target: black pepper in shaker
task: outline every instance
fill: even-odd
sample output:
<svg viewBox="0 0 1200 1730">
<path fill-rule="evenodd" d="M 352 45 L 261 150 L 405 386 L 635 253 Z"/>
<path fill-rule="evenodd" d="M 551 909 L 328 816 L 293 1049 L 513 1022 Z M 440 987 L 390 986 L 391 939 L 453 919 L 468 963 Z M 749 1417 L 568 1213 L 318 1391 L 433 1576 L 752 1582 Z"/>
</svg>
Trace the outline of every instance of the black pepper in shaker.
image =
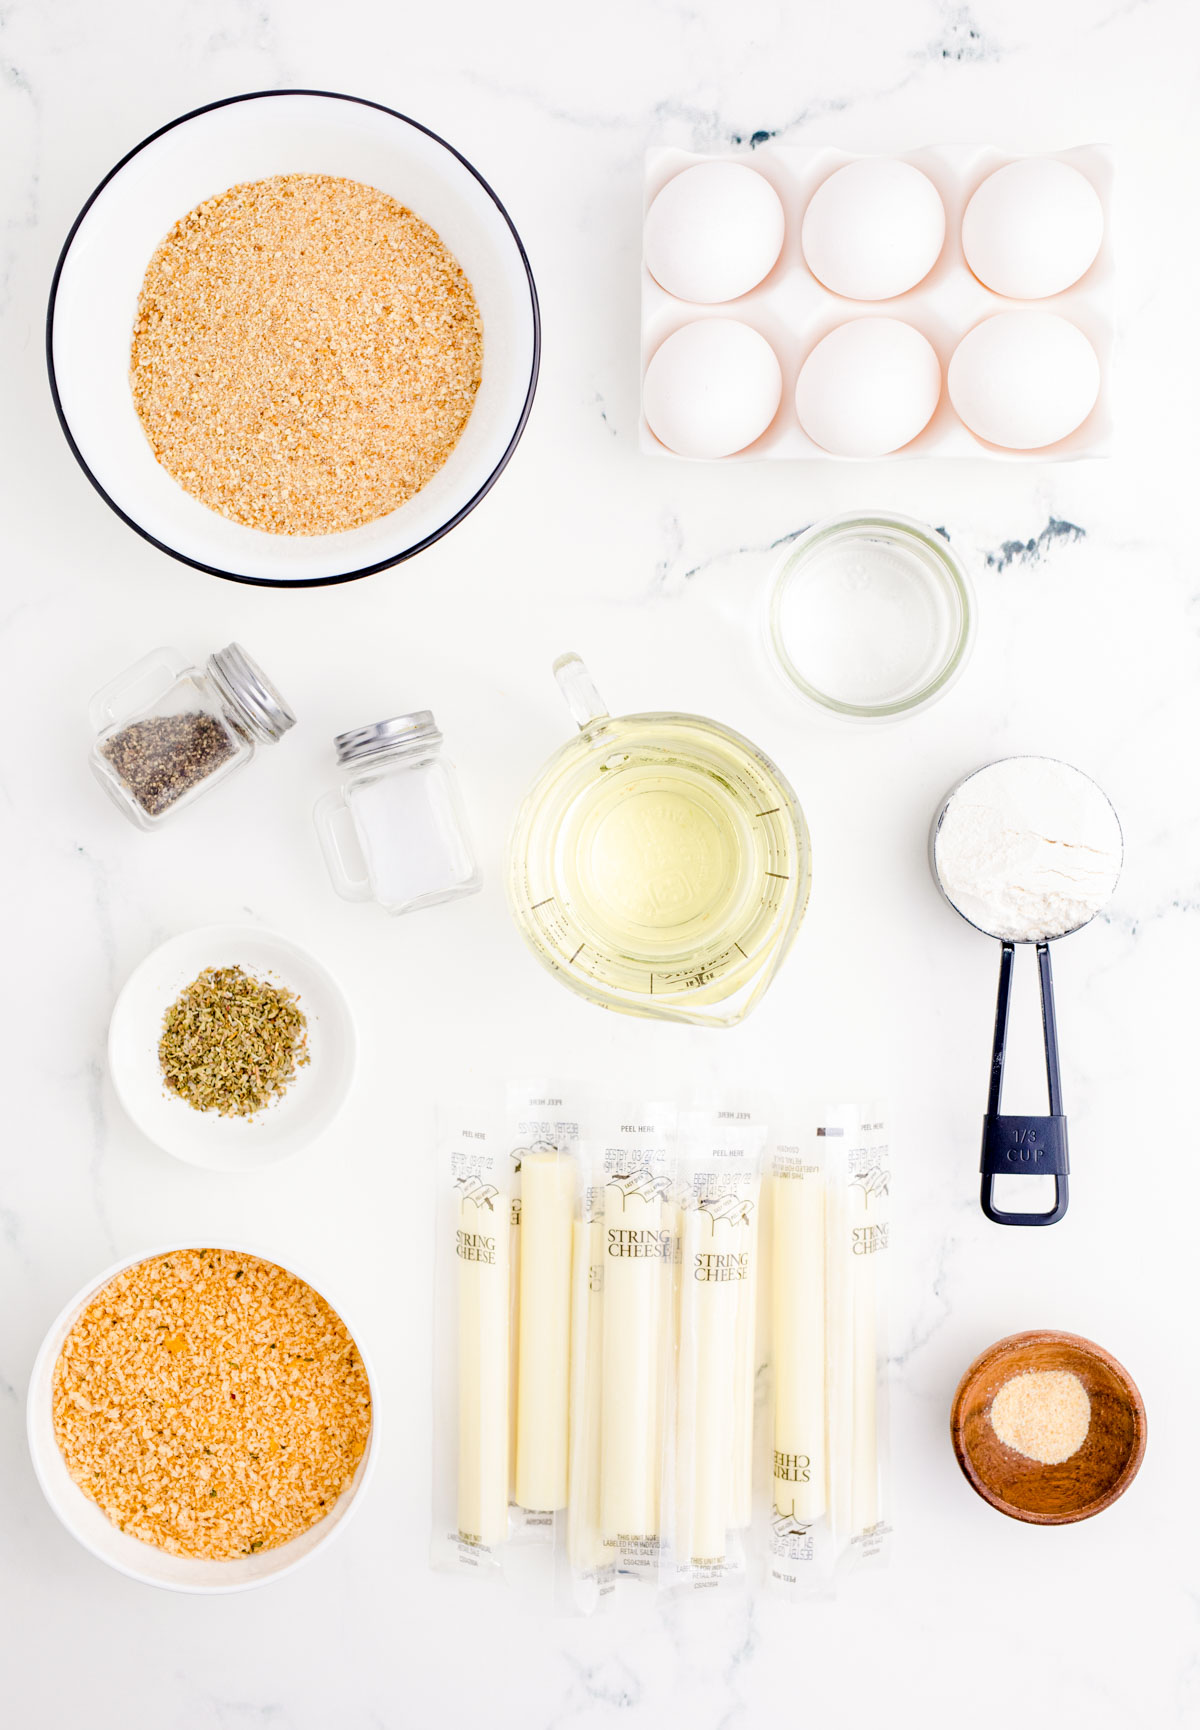
<svg viewBox="0 0 1200 1730">
<path fill-rule="evenodd" d="M 221 723 L 203 711 L 172 716 L 156 716 L 133 722 L 102 743 L 99 749 L 146 814 L 156 817 L 233 755 L 235 746 Z"/>
<path fill-rule="evenodd" d="M 251 759 L 258 744 L 278 741 L 295 722 L 294 714 L 254 661 L 235 643 L 213 654 L 204 668 L 191 666 L 172 649 L 156 650 L 99 693 L 92 706 L 92 720 L 98 734 L 91 758 L 92 769 L 110 795 L 137 826 L 148 829 Z"/>
</svg>

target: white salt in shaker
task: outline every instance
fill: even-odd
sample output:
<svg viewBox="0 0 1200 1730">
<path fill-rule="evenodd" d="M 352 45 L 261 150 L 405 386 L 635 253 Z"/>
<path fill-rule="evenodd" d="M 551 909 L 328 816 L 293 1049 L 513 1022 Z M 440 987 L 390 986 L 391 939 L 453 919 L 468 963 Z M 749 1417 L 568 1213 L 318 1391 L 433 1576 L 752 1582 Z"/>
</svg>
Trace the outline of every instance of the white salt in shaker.
<svg viewBox="0 0 1200 1730">
<path fill-rule="evenodd" d="M 314 819 L 334 888 L 347 900 L 375 900 L 391 915 L 437 904 L 479 891 L 482 880 L 475 861 L 453 767 L 440 754 L 442 736 L 430 711 L 418 711 L 342 734 L 334 740 L 338 762 L 348 771 L 339 790 L 323 796 L 314 807 Z"/>
</svg>

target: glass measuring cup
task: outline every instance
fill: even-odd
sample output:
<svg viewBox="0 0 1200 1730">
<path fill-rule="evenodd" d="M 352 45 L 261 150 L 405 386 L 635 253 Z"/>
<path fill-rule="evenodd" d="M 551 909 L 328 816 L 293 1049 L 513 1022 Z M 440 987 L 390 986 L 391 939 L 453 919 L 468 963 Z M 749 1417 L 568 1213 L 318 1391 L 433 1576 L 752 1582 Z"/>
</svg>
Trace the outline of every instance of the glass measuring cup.
<svg viewBox="0 0 1200 1730">
<path fill-rule="evenodd" d="M 1067 1212 L 1069 1163 L 1049 943 L 1084 928 L 1113 894 L 1123 861 L 1123 837 L 1115 810 L 1095 782 L 1078 770 L 1049 758 L 1026 756 L 992 762 L 960 780 L 940 803 L 930 832 L 930 868 L 945 899 L 969 925 L 1002 943 L 988 1098 L 981 1154 L 981 1205 L 985 1216 L 996 1224 L 1030 1226 L 1056 1224 Z M 1048 1101 L 1047 1115 L 1002 1115 L 1001 1104 L 1016 942 L 1035 944 L 1039 977 Z M 997 1176 L 1052 1176 L 1055 1198 L 1050 1210 L 1017 1212 L 997 1208 L 994 1197 Z M 975 880 L 946 858 L 947 815 L 959 799 Z"/>
<path fill-rule="evenodd" d="M 811 848 L 805 820 L 789 783 L 767 757 L 742 736 L 706 718 L 669 712 L 610 717 L 578 655 L 566 655 L 553 668 L 580 733 L 548 762 L 518 811 L 511 844 L 508 893 L 517 925 L 538 960 L 573 990 L 605 1008 L 704 1026 L 733 1026 L 759 1000 L 789 948 L 806 908 L 811 880 Z"/>
</svg>

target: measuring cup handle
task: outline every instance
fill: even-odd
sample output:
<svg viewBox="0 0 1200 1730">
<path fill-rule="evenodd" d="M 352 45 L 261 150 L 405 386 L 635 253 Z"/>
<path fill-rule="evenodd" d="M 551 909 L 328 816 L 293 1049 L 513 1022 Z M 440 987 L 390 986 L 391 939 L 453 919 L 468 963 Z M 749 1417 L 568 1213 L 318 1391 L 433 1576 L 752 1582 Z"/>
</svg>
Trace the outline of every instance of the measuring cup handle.
<svg viewBox="0 0 1200 1730">
<path fill-rule="evenodd" d="M 568 653 L 558 658 L 553 665 L 553 672 L 566 701 L 572 717 L 582 732 L 599 720 L 608 719 L 608 711 L 582 659 L 576 653 Z"/>
<path fill-rule="evenodd" d="M 987 1114 L 984 1119 L 981 1165 L 981 1208 L 991 1222 L 1011 1226 L 1043 1226 L 1058 1222 L 1066 1213 L 1069 1199 L 1067 1121 L 1063 1113 L 1052 978 L 1048 943 L 1037 944 L 1047 1078 L 1049 1114 L 1040 1116 L 1003 1115 L 1000 1111 L 1014 956 L 1013 942 L 1002 943 Z M 1014 1212 L 997 1208 L 993 1199 L 997 1175 L 1054 1176 L 1054 1207 L 1042 1212 Z"/>
<path fill-rule="evenodd" d="M 347 863 L 347 850 L 340 839 L 348 829 L 353 837 L 353 820 L 341 791 L 333 791 L 319 798 L 313 810 L 313 818 L 325 863 L 335 890 L 344 900 L 365 901 L 374 898 L 357 837 L 353 841 L 353 851 L 362 867 L 361 874 L 354 875 Z"/>
<path fill-rule="evenodd" d="M 187 661 L 171 648 L 163 647 L 152 651 L 104 686 L 93 697 L 89 711 L 89 721 L 94 732 L 101 733 L 159 699 L 189 669 Z"/>
<path fill-rule="evenodd" d="M 992 1200 L 996 1173 L 984 1171 L 981 1182 L 981 1208 L 987 1218 L 993 1223 L 1006 1226 L 1042 1226 L 1058 1223 L 1065 1215 L 1069 1203 L 1068 1178 L 1066 1173 L 1055 1174 L 1054 1204 L 1051 1210 L 1039 1212 L 1017 1212 L 999 1209 Z"/>
</svg>

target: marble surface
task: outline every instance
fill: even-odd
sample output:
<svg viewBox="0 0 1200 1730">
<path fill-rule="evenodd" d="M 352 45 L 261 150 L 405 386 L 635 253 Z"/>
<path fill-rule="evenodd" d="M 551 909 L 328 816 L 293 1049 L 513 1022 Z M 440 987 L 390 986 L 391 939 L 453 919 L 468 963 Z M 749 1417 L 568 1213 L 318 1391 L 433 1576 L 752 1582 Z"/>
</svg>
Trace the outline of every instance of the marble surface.
<svg viewBox="0 0 1200 1730">
<path fill-rule="evenodd" d="M 859 0 L 859 4 L 619 0 L 588 13 L 538 0 L 439 8 L 372 0 L 3 0 L 0 4 L 0 415 L 5 1131 L 0 1149 L 0 1682 L 6 1719 L 26 1730 L 153 1724 L 157 1730 L 310 1730 L 478 1724 L 593 1730 L 615 1725 L 945 1724 L 965 1709 L 979 1729 L 1200 1722 L 1200 1610 L 1192 1481 L 1200 1404 L 1194 1367 L 1195 978 L 1200 965 L 1200 801 L 1195 773 L 1200 607 L 1189 503 L 1195 488 L 1197 15 L 1189 0 Z M 466 1080 L 603 1069 L 679 1089 L 709 1067 L 742 1086 L 889 1093 L 895 1119 L 894 1567 L 812 1608 L 723 1600 L 680 1609 L 640 1599 L 608 1619 L 560 1621 L 428 1571 L 432 1114 Z M 41 360 L 45 292 L 63 233 L 98 177 L 135 142 L 174 114 L 237 90 L 308 83 L 359 93 L 406 110 L 453 140 L 494 183 L 529 246 L 546 322 L 542 383 L 527 434 L 502 484 L 457 531 L 406 568 L 333 592 L 263 594 L 187 571 L 135 538 L 89 489 L 55 425 Z M 1033 151 L 1102 138 L 1117 149 L 1120 357 L 1116 454 L 1098 464 L 684 465 L 646 460 L 636 450 L 639 171 L 648 144 L 748 148 L 764 136 L 872 150 L 967 138 Z M 387 1441 L 369 1503 L 328 1558 L 263 1592 L 214 1601 L 174 1597 L 114 1577 L 59 1528 L 36 1489 L 22 1437 L 24 1385 L 42 1332 L 71 1293 L 108 1261 L 168 1239 L 243 1236 L 320 1269 L 357 1319 L 378 1367 Z M 795 781 L 815 836 L 812 909 L 787 969 L 746 1026 L 719 1036 L 608 1017 L 554 987 L 522 949 L 503 907 L 502 840 L 520 790 L 568 728 L 548 667 L 568 647 L 583 652 L 613 707 L 710 711 L 763 743 Z M 996 955 L 940 904 L 925 866 L 925 832 L 938 796 L 970 766 L 1021 749 L 1061 755 L 1096 775 L 1123 817 L 1128 865 L 1112 908 L 1055 956 L 1075 1173 L 1071 1215 L 1052 1232 L 1017 1234 L 987 1226 L 974 1198 Z M 248 918 L 276 925 L 322 955 L 351 994 L 364 1041 L 361 1081 L 337 1128 L 288 1164 L 237 1179 L 178 1166 L 141 1139 L 119 1110 L 105 1072 L 105 1026 L 120 982 L 152 945 L 196 923 Z M 978 581 L 981 627 L 973 666 L 943 706 L 892 730 L 830 730 L 774 694 L 757 663 L 753 623 L 774 549 L 815 517 L 868 503 L 944 524 Z M 1125 1361 L 1147 1397 L 1151 1442 L 1140 1480 L 1100 1520 L 1059 1531 L 1006 1523 L 970 1494 L 950 1456 L 947 1405 L 965 1363 L 997 1336 L 1033 1325 L 1085 1332 Z M 264 661 L 303 718 L 286 744 L 171 832 L 148 838 L 123 824 L 87 778 L 86 702 L 93 688 L 159 641 L 199 655 L 236 636 Z M 427 704 L 437 711 L 471 804 L 489 882 L 483 896 L 398 923 L 332 896 L 307 814 L 331 776 L 330 735 L 373 717 Z M 1014 1093 L 1034 1088 L 1035 1015 L 1027 970 Z"/>
</svg>

